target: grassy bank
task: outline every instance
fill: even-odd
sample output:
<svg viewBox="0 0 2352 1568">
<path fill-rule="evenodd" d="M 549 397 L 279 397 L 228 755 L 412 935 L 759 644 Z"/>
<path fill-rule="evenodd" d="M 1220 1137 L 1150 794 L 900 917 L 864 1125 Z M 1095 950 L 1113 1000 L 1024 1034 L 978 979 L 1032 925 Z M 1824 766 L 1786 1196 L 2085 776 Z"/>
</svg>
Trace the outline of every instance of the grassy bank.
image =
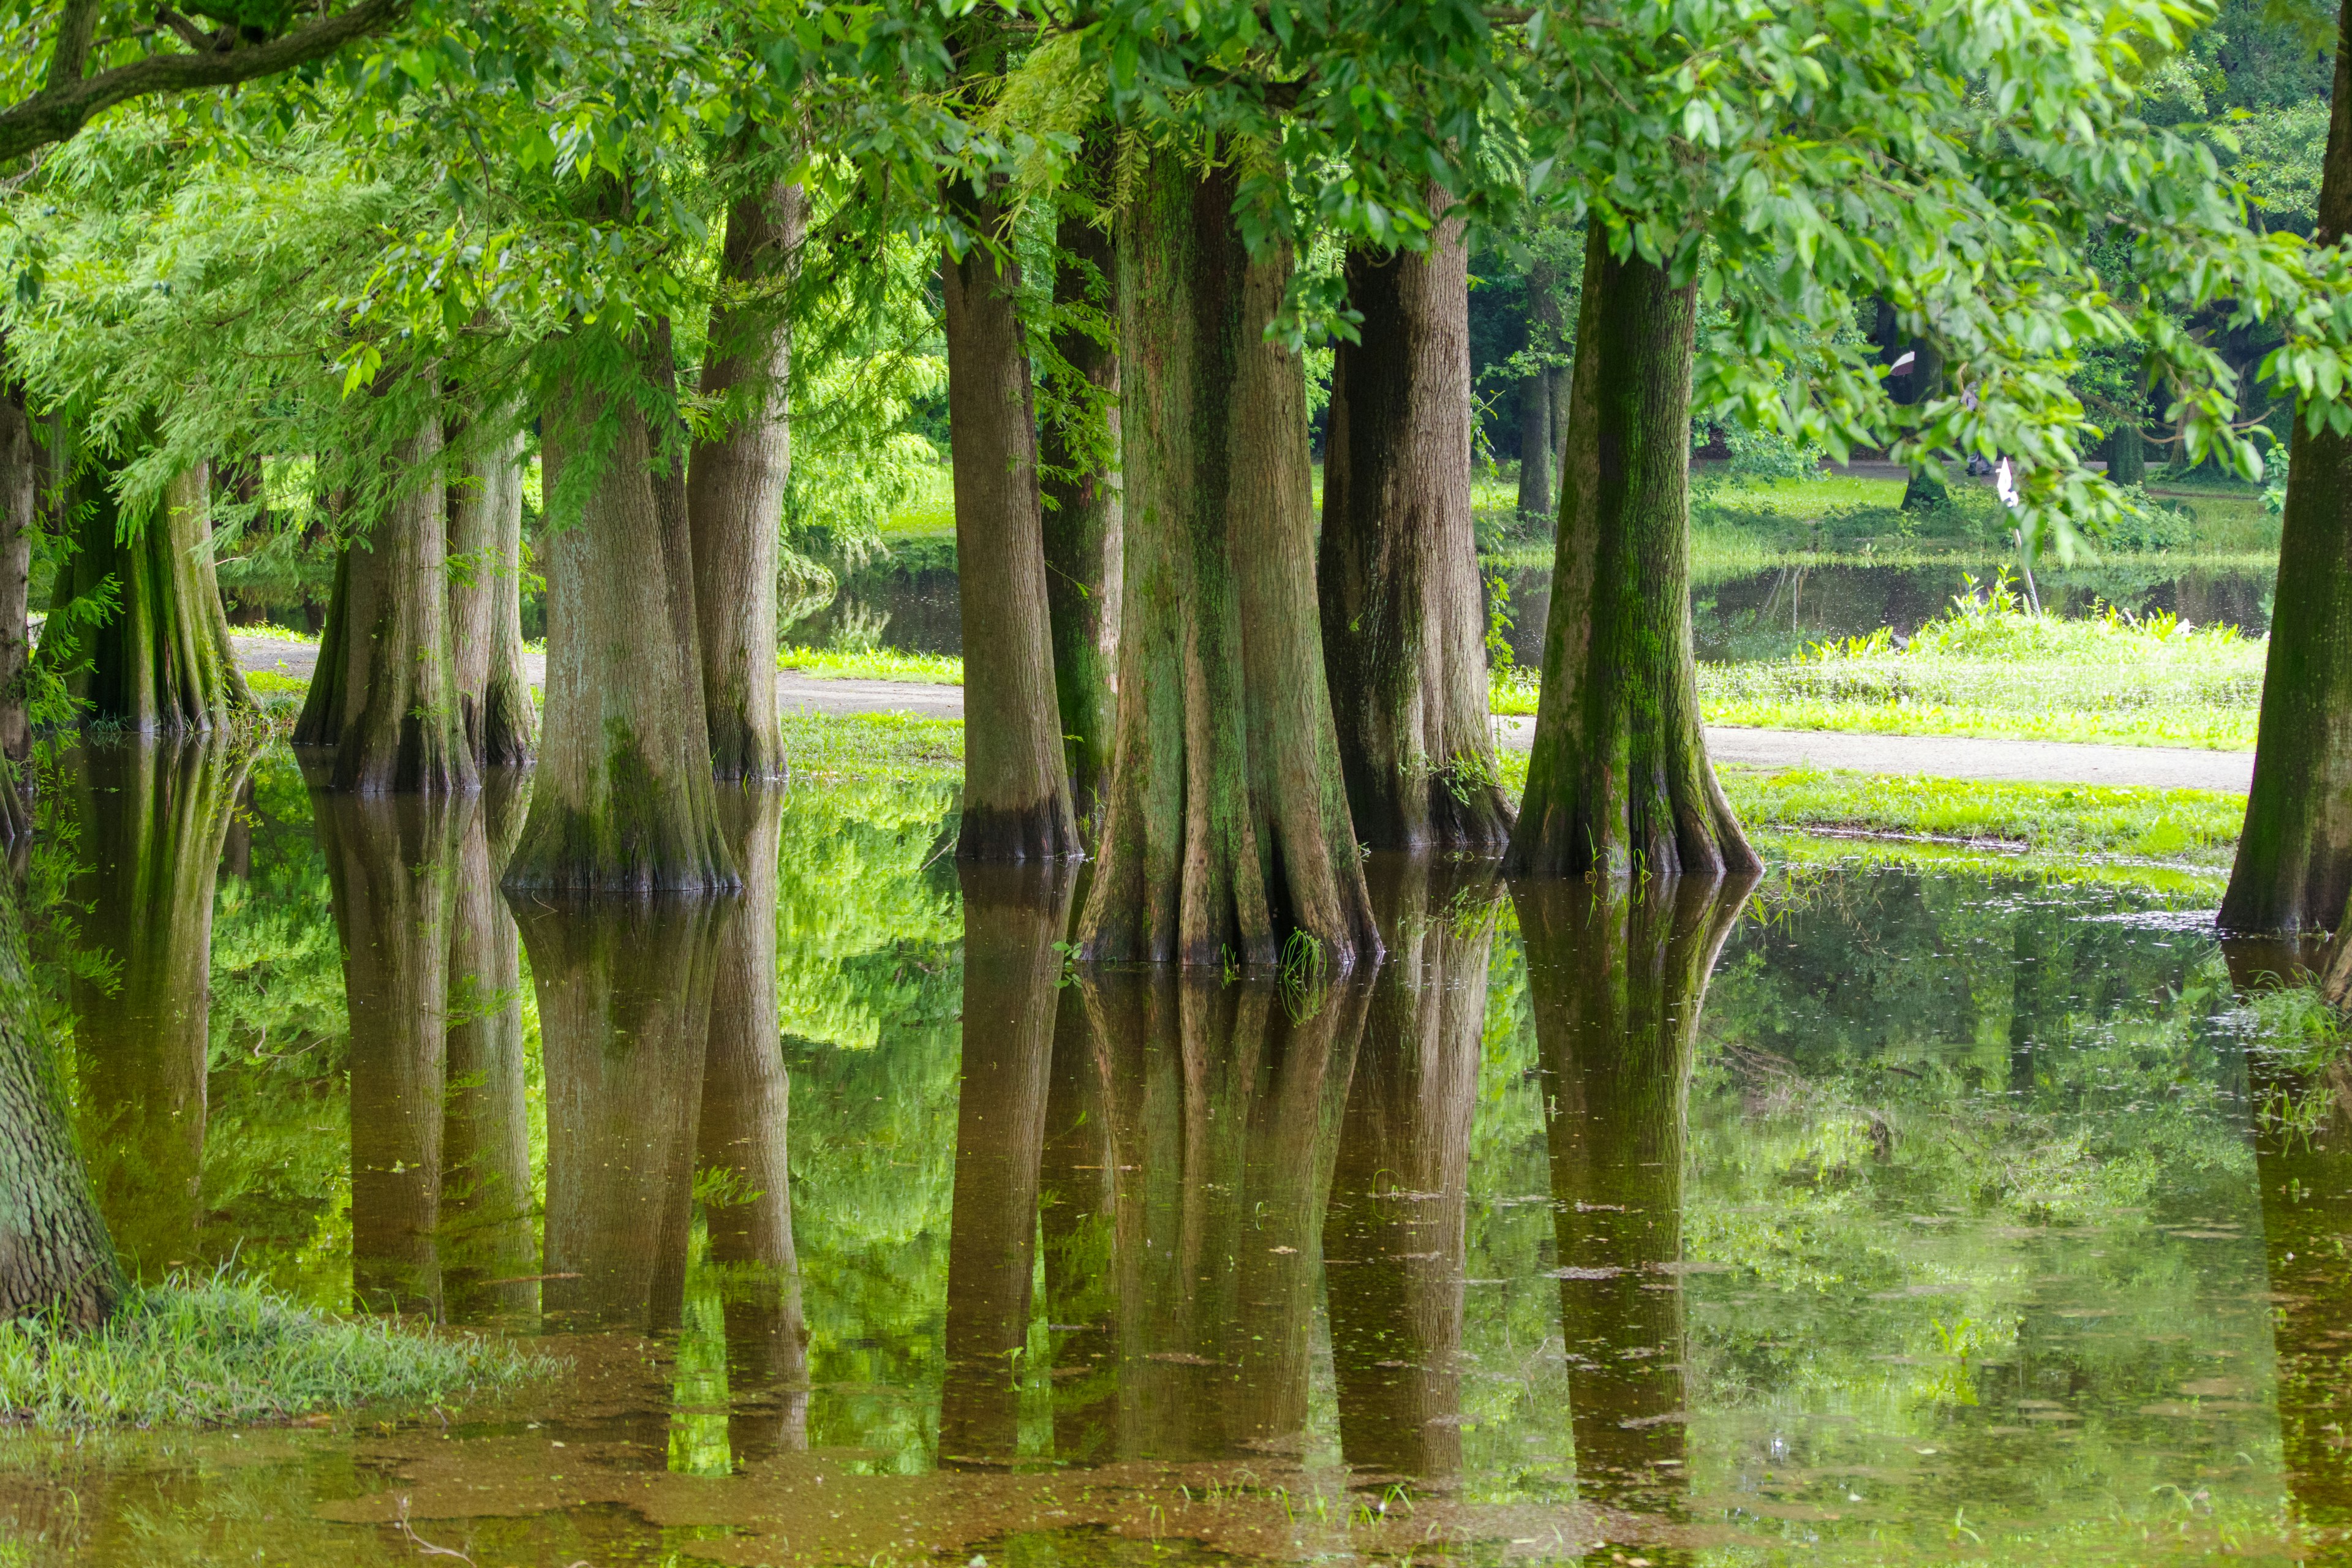
<svg viewBox="0 0 2352 1568">
<path fill-rule="evenodd" d="M 431 1405 L 465 1394 L 509 1389 L 544 1371 L 543 1364 L 508 1345 L 438 1332 L 418 1331 L 388 1321 L 332 1319 L 293 1305 L 256 1282 L 219 1279 L 133 1289 L 105 1330 L 84 1337 L 59 1333 L 39 1321 L 0 1322 L 0 1423 L 52 1430 L 267 1422 L 377 1404 Z"/>
</svg>

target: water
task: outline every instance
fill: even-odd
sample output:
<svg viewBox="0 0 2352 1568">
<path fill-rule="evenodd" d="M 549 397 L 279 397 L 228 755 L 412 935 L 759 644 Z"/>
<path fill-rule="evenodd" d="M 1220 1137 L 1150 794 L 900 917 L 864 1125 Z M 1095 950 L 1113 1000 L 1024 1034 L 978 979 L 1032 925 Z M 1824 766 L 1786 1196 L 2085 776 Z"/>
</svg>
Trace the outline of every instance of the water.
<svg viewBox="0 0 2352 1568">
<path fill-rule="evenodd" d="M 1693 584 L 1695 636 L 1700 658 L 1720 661 L 1779 658 L 1824 638 L 1866 636 L 1883 625 L 1906 637 L 1948 607 L 1967 571 L 1989 579 L 1996 568 L 1953 565 L 1798 567 L 1718 577 L 1704 575 Z M 2044 570 L 2036 576 L 2045 607 L 2072 616 L 2090 614 L 2095 603 L 2116 605 L 2137 615 L 2163 610 L 2197 624 L 2228 624 L 2253 637 L 2267 633 L 2273 583 L 2272 574 L 2180 570 L 2158 557 L 2074 570 Z M 847 578 L 832 604 L 793 626 L 788 636 L 798 645 L 860 644 L 914 652 L 958 654 L 961 649 L 957 576 L 950 567 L 899 572 L 885 562 Z M 1518 664 L 1538 668 L 1551 575 L 1549 568 L 1513 568 L 1496 574 L 1508 586 L 1509 643 Z"/>
<path fill-rule="evenodd" d="M 1389 961 L 1316 992 L 1144 972 L 1070 976 L 1055 947 L 1077 888 L 1066 873 L 960 871 L 941 856 L 937 792 L 842 786 L 730 805 L 753 891 L 740 902 L 507 903 L 491 877 L 521 806 L 512 781 L 455 808 L 329 800 L 278 750 L 248 765 L 203 747 L 89 753 L 71 901 L 35 953 L 71 1027 L 74 1108 L 113 1233 L 142 1277 L 234 1264 L 323 1308 L 400 1311 L 526 1339 L 563 1368 L 516 1399 L 247 1431 L 0 1437 L 1 1563 L 425 1563 L 422 1542 L 488 1563 L 1108 1563 L 1324 1558 L 1761 1563 L 2338 1561 L 2352 1505 L 2342 1423 L 2352 1150 L 2331 1109 L 2341 1074 L 2307 1075 L 2284 1003 L 2247 999 L 2204 926 L 2214 888 L 2152 873 L 2041 879 L 1969 859 L 1870 857 L 1790 839 L 1752 889 L 1500 887 L 1483 866 L 1373 859 Z"/>
</svg>

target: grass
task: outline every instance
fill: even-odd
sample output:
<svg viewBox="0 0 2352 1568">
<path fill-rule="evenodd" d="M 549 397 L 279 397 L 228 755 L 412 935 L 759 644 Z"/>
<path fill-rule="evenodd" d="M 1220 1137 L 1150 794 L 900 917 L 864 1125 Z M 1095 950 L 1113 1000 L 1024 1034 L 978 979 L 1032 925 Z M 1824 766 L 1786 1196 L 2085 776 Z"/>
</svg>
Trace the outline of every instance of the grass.
<svg viewBox="0 0 2352 1568">
<path fill-rule="evenodd" d="M 962 783 L 963 726 L 960 721 L 921 719 L 901 714 L 827 715 L 790 710 L 782 715 L 783 746 L 794 780 L 830 784 L 859 782 L 956 788 Z"/>
<path fill-rule="evenodd" d="M 928 684 L 961 685 L 963 678 L 961 656 L 918 653 L 888 648 L 848 649 L 789 647 L 778 651 L 777 668 L 820 679 L 863 679 Z"/>
<path fill-rule="evenodd" d="M 97 1333 L 72 1336 L 38 1319 L 0 1323 L 0 1420 L 41 1430 L 84 1430 L 122 1426 L 215 1425 L 277 1420 L 376 1404 L 434 1405 L 462 1394 L 509 1389 L 548 1370 L 544 1363 L 501 1343 L 409 1329 L 386 1320 L 346 1321 L 301 1309 L 252 1280 L 219 1277 L 131 1289 L 112 1321 Z"/>
</svg>

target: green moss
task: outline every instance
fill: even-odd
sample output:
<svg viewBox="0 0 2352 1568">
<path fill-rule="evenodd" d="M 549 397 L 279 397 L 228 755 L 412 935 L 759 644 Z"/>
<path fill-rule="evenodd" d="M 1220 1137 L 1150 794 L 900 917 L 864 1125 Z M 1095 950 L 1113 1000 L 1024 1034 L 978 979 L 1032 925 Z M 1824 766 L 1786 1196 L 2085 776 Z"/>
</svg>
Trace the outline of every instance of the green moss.
<svg viewBox="0 0 2352 1568">
<path fill-rule="evenodd" d="M 0 1323 L 0 1419 L 41 1429 L 87 1429 L 119 1426 L 207 1425 L 275 1420 L 374 1404 L 434 1405 L 465 1394 L 504 1390 L 551 1371 L 550 1363 L 505 1344 L 411 1328 L 394 1320 L 342 1320 L 300 1308 L 255 1281 L 221 1277 L 193 1284 L 182 1279 L 130 1293 L 112 1321 L 98 1333 L 75 1337 L 41 1320 Z"/>
</svg>

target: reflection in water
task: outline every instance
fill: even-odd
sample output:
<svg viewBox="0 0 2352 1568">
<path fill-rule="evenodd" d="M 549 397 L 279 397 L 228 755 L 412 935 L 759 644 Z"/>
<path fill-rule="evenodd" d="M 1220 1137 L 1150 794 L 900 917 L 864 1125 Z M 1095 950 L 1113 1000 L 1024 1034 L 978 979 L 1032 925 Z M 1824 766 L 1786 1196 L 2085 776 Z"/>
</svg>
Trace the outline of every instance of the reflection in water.
<svg viewBox="0 0 2352 1568">
<path fill-rule="evenodd" d="M 1531 881 L 1515 888 L 1544 1079 L 1562 1333 L 1568 1357 L 1578 1486 L 1587 1499 L 1664 1515 L 1686 1488 L 1686 1381 L 1690 1359 L 1682 1279 L 1686 1098 L 1702 1004 L 1715 960 L 1753 882 L 1681 879 L 1628 883 L 1589 879 Z"/>
<path fill-rule="evenodd" d="M 74 879 L 82 953 L 70 991 L 79 1075 L 79 1136 L 91 1162 L 94 1186 L 127 1271 L 146 1280 L 199 1258 L 209 1020 L 209 970 L 215 879 L 228 823 L 250 759 L 244 749 L 222 734 L 179 741 L 141 740 L 86 747 L 71 765 L 84 872 Z"/>
</svg>

